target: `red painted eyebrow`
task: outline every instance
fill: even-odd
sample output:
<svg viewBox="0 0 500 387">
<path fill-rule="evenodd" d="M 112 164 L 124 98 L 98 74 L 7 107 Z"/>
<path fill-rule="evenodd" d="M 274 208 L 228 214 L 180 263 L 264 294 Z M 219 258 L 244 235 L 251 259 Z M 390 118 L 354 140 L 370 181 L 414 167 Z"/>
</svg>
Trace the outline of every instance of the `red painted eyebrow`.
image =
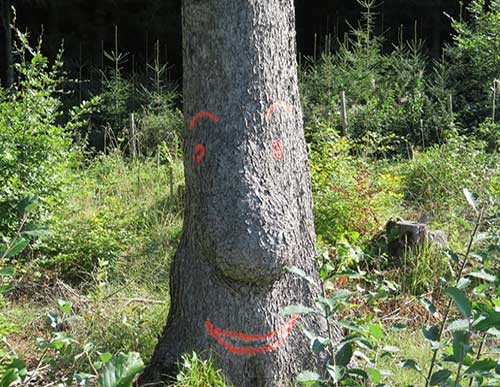
<svg viewBox="0 0 500 387">
<path fill-rule="evenodd" d="M 271 104 L 267 111 L 266 116 L 266 120 L 268 121 L 270 120 L 273 113 L 277 108 L 282 108 L 286 110 L 287 112 L 291 112 L 292 108 L 290 104 L 284 101 L 278 101 L 272 104 Z"/>
<path fill-rule="evenodd" d="M 212 121 L 217 122 L 219 121 L 219 118 L 213 114 L 207 111 L 202 111 L 194 116 L 189 126 L 190 130 L 194 129 L 195 126 L 197 122 L 200 118 L 207 117 L 211 119 Z"/>
</svg>

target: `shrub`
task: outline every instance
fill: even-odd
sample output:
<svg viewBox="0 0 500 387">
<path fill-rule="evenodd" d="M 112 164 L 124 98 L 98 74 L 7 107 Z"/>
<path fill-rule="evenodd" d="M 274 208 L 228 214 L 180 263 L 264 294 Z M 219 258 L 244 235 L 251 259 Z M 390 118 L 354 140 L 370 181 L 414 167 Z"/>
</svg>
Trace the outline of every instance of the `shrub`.
<svg viewBox="0 0 500 387">
<path fill-rule="evenodd" d="M 20 62 L 15 65 L 19 80 L 12 93 L 0 89 L 0 175 L 0 212 L 3 216 L 0 220 L 0 235 L 4 235 L 12 229 L 17 216 L 16 205 L 26 196 L 37 195 L 44 203 L 47 210 L 53 209 L 56 205 L 69 168 L 77 163 L 77 151 L 73 145 L 72 138 L 74 129 L 82 124 L 82 119 L 89 111 L 96 100 L 71 110 L 69 120 L 65 125 L 61 123 L 63 112 L 60 99 L 61 93 L 60 85 L 64 79 L 62 69 L 62 50 L 52 64 L 42 54 L 40 50 L 41 42 L 35 50 L 28 45 L 27 36 L 18 32 L 17 56 Z"/>
</svg>

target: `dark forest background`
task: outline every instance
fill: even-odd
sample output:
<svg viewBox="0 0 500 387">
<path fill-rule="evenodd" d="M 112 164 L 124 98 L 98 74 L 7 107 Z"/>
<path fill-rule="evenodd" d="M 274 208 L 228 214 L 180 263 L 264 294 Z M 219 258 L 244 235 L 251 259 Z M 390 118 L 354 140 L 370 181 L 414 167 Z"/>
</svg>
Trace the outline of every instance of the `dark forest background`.
<svg viewBox="0 0 500 387">
<path fill-rule="evenodd" d="M 77 74 L 82 66 L 84 77 L 91 78 L 90 69 L 101 66 L 107 61 L 102 54 L 102 49 L 109 52 L 113 49 L 115 25 L 118 27 L 118 42 L 120 51 L 128 53 L 128 61 L 123 65 L 126 72 L 143 71 L 147 63 L 153 61 L 155 42 L 160 41 L 161 62 L 169 62 L 169 73 L 171 78 L 179 81 L 181 74 L 181 0 L 52 0 L 13 0 L 12 4 L 17 10 L 17 27 L 29 30 L 34 38 L 43 32 L 45 53 L 54 58 L 64 38 L 65 62 L 70 72 Z M 459 0 L 386 0 L 376 8 L 378 14 L 376 32 L 384 34 L 389 48 L 396 41 L 402 32 L 405 39 L 412 38 L 416 32 L 425 42 L 427 52 L 430 56 L 439 57 L 442 45 L 450 40 L 451 28 L 450 16 L 458 18 L 461 7 Z M 296 0 L 298 52 L 304 56 L 313 56 L 315 52 L 319 53 L 324 46 L 328 35 L 332 36 L 332 42 L 343 39 L 344 34 L 357 24 L 361 13 L 361 8 L 356 0 Z M 2 75 L 5 69 L 2 47 L 0 65 Z"/>
</svg>

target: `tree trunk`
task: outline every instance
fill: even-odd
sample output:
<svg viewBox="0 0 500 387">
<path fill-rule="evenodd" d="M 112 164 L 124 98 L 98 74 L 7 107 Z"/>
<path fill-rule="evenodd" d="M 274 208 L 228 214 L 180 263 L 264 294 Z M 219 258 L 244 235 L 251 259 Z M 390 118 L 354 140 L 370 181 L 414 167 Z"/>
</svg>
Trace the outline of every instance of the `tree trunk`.
<svg viewBox="0 0 500 387">
<path fill-rule="evenodd" d="M 188 124 L 184 145 L 184 159 L 186 186 L 186 204 L 182 239 L 171 268 L 171 308 L 166 327 L 149 365 L 141 379 L 141 383 L 153 383 L 173 372 L 181 354 L 193 351 L 213 354 L 215 362 L 236 387 L 258 387 L 289 386 L 298 370 L 315 367 L 320 360 L 311 357 L 308 341 L 297 325 L 297 316 L 284 316 L 283 308 L 295 304 L 310 305 L 320 291 L 315 258 L 315 240 L 309 170 L 297 78 L 293 0 L 183 0 L 184 110 Z M 326 325 L 315 317 L 300 317 L 300 325 L 326 336 Z M 284 271 L 284 266 L 298 266 L 316 281 L 316 286 Z"/>
<path fill-rule="evenodd" d="M 12 48 L 12 40 L 11 17 L 11 0 L 3 0 L 1 7 L 1 15 L 4 32 L 4 43 L 5 65 L 5 71 L 4 86 L 9 89 L 14 83 L 13 53 Z"/>
</svg>

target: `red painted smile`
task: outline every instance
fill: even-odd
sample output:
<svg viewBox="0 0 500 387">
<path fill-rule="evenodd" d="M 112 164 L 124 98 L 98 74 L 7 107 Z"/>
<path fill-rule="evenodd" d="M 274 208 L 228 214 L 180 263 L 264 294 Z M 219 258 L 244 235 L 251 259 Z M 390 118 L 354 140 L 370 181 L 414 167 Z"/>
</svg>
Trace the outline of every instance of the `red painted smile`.
<svg viewBox="0 0 500 387">
<path fill-rule="evenodd" d="M 294 315 L 280 327 L 274 331 L 266 334 L 256 335 L 252 335 L 215 328 L 213 324 L 208 319 L 205 323 L 205 326 L 210 335 L 214 337 L 216 341 L 232 353 L 243 355 L 244 354 L 252 354 L 273 351 L 279 348 L 284 343 L 299 319 L 299 315 Z M 230 344 L 221 337 L 223 336 L 234 338 L 245 341 L 252 341 L 267 340 L 276 338 L 276 340 L 268 344 L 257 347 L 237 347 Z"/>
</svg>

